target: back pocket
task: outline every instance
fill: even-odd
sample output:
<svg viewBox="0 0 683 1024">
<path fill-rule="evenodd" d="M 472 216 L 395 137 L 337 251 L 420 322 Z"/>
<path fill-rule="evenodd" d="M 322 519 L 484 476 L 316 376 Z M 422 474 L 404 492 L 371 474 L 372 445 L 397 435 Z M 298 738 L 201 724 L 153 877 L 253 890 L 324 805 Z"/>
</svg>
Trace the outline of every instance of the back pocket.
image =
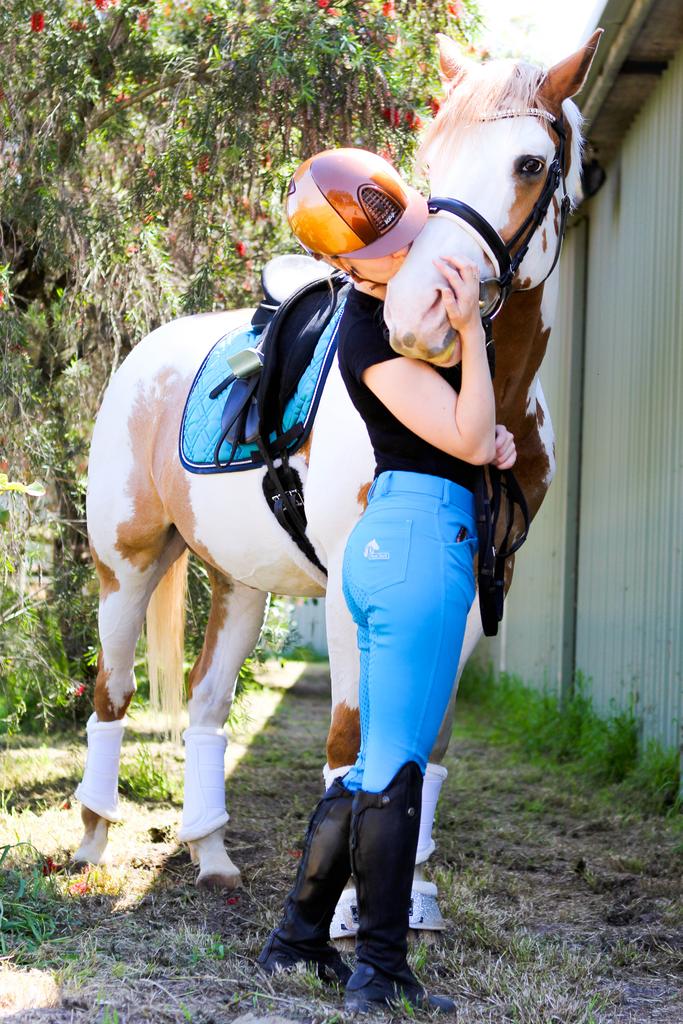
<svg viewBox="0 0 683 1024">
<path fill-rule="evenodd" d="M 354 529 L 350 538 L 346 567 L 354 583 L 365 591 L 369 596 L 385 588 L 405 581 L 407 572 L 413 521 L 409 519 L 393 521 L 365 516 L 360 521 Z"/>
</svg>

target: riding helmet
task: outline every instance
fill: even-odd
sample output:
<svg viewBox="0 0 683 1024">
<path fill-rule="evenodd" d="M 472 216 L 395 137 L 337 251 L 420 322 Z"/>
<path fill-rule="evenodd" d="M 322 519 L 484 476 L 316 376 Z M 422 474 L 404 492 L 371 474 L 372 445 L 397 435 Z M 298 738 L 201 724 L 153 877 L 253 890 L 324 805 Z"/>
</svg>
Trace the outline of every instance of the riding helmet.
<svg viewBox="0 0 683 1024">
<path fill-rule="evenodd" d="M 292 230 L 306 250 L 316 257 L 366 259 L 383 257 L 399 250 L 414 240 L 427 220 L 428 214 L 427 202 L 419 192 L 404 183 L 396 170 L 383 158 L 366 150 L 355 148 L 340 148 L 323 151 L 303 162 L 292 177 L 287 195 L 286 210 Z"/>
</svg>

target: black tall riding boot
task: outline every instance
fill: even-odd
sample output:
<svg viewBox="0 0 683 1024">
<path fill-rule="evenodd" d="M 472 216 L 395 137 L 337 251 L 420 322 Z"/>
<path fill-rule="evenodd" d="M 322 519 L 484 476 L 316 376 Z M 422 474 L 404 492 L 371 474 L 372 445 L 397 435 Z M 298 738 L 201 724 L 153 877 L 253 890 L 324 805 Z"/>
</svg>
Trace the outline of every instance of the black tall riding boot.
<svg viewBox="0 0 683 1024">
<path fill-rule="evenodd" d="M 318 804 L 310 820 L 300 864 L 294 886 L 287 898 L 281 924 L 271 933 L 257 961 L 267 973 L 290 968 L 301 962 L 315 966 L 321 978 L 326 979 L 328 970 L 332 971 L 344 985 L 352 973 L 336 949 L 329 944 L 329 928 L 339 898 L 350 876 L 349 834 L 353 794 L 336 779 Z"/>
<path fill-rule="evenodd" d="M 428 996 L 409 968 L 406 957 L 411 894 L 419 831 L 422 790 L 422 774 L 417 764 L 411 761 L 401 768 L 384 791 L 377 793 L 357 791 L 353 798 L 351 829 L 351 865 L 357 892 L 359 918 L 356 949 L 359 964 L 346 986 L 344 1006 L 350 1012 L 364 1012 L 404 996 L 414 1005 L 452 1011 L 456 1005 L 447 997 Z"/>
</svg>

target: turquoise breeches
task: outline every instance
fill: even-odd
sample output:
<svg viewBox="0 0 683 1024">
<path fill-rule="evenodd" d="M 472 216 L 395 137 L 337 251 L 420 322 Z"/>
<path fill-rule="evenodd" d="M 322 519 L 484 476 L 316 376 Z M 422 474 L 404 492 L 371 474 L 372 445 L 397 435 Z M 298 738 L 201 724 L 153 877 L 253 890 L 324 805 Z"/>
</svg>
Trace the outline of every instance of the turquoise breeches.
<svg viewBox="0 0 683 1024">
<path fill-rule="evenodd" d="M 368 507 L 349 536 L 344 556 L 343 592 L 358 631 L 360 658 L 360 705 L 361 747 L 356 763 L 342 781 L 348 789 L 380 792 L 406 762 L 415 761 L 423 772 L 443 719 L 456 677 L 467 617 L 475 596 L 473 561 L 477 547 L 473 495 L 466 489 L 441 477 L 406 471 L 385 471 L 375 479 L 368 496 Z"/>
</svg>

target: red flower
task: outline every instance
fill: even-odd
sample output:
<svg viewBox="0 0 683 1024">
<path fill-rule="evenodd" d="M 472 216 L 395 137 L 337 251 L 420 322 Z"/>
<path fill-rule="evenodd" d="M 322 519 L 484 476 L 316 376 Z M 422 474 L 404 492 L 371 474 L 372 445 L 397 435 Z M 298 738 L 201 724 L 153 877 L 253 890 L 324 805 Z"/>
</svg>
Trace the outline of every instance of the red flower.
<svg viewBox="0 0 683 1024">
<path fill-rule="evenodd" d="M 390 107 L 384 107 L 382 111 L 382 116 L 386 121 L 391 122 L 392 118 L 392 111 Z"/>
<path fill-rule="evenodd" d="M 432 96 L 429 101 L 429 105 L 433 115 L 436 116 L 440 109 L 440 101 Z"/>
<path fill-rule="evenodd" d="M 143 31 L 147 31 L 149 27 L 149 13 L 143 12 L 138 15 L 137 22 L 138 27 Z"/>
<path fill-rule="evenodd" d="M 107 9 L 108 5 L 109 7 L 110 0 L 94 0 L 94 4 L 97 9 L 102 11 Z"/>
<path fill-rule="evenodd" d="M 337 17 L 341 16 L 341 11 L 335 8 L 330 7 L 328 11 L 328 15 L 333 17 Z"/>
<path fill-rule="evenodd" d="M 207 13 L 204 18 L 204 22 L 209 25 L 213 20 L 213 14 L 211 13 Z"/>
<path fill-rule="evenodd" d="M 238 903 L 239 903 L 239 896 L 231 896 L 233 897 L 228 897 L 226 901 L 228 905 L 234 905 Z"/>
<path fill-rule="evenodd" d="M 412 127 L 416 116 L 414 111 L 408 110 L 405 114 L 405 121 L 408 127 Z"/>
<path fill-rule="evenodd" d="M 3 291 L 0 291 L 0 307 L 4 305 L 5 303 L 5 296 Z"/>
<path fill-rule="evenodd" d="M 31 32 L 41 32 L 44 30 L 45 22 L 44 12 L 40 11 L 37 11 L 31 14 Z"/>
<path fill-rule="evenodd" d="M 194 198 L 193 193 L 191 189 L 187 189 L 183 194 L 183 196 L 186 200 L 190 201 Z"/>
<path fill-rule="evenodd" d="M 246 244 L 242 241 L 238 241 L 235 245 L 235 250 L 238 256 L 243 258 L 246 254 Z"/>
<path fill-rule="evenodd" d="M 74 688 L 74 696 L 78 697 L 82 696 L 86 689 L 85 684 L 81 683 Z"/>
<path fill-rule="evenodd" d="M 58 871 L 62 870 L 62 866 L 54 862 L 53 858 L 47 855 L 42 865 L 42 875 L 46 877 Z"/>
<path fill-rule="evenodd" d="M 318 5 L 319 9 L 324 10 L 330 6 L 330 0 L 317 0 Z"/>
<path fill-rule="evenodd" d="M 387 18 L 392 19 L 396 16 L 394 0 L 388 0 L 383 4 L 382 11 L 383 15 Z"/>
<path fill-rule="evenodd" d="M 421 118 L 416 114 L 413 119 L 412 128 L 415 132 L 421 130 L 423 126 L 423 122 Z"/>
<path fill-rule="evenodd" d="M 199 158 L 197 162 L 196 168 L 199 173 L 204 174 L 208 172 L 210 164 L 210 158 L 208 154 L 202 154 Z"/>
<path fill-rule="evenodd" d="M 399 127 L 401 120 L 401 116 L 399 111 L 395 109 L 392 115 L 392 123 L 394 127 Z"/>
<path fill-rule="evenodd" d="M 464 12 L 464 6 L 461 0 L 454 0 L 454 2 L 448 2 L 447 7 L 448 13 L 452 15 L 454 18 L 459 19 L 461 18 Z"/>
<path fill-rule="evenodd" d="M 83 31 L 87 29 L 87 26 L 85 22 L 78 20 L 72 20 L 70 23 L 70 28 L 74 31 Z"/>
</svg>

